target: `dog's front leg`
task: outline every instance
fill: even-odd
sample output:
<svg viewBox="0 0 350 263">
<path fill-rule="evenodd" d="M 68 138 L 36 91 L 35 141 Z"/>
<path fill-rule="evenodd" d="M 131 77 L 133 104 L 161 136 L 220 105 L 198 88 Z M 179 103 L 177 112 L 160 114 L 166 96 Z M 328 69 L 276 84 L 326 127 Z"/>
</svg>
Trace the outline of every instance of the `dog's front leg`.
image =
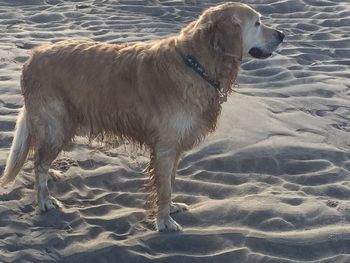
<svg viewBox="0 0 350 263">
<path fill-rule="evenodd" d="M 156 226 L 158 231 L 163 232 L 180 231 L 182 228 L 176 221 L 171 218 L 170 213 L 171 204 L 172 180 L 172 175 L 178 159 L 178 153 L 174 150 L 165 149 L 158 146 L 153 152 L 151 159 L 151 163 L 150 167 L 154 177 L 154 190 L 156 191 L 157 201 L 157 211 Z"/>
<path fill-rule="evenodd" d="M 171 202 L 170 210 L 170 214 L 172 214 L 180 212 L 186 211 L 189 209 L 188 205 L 187 205 L 184 203 L 175 202 Z M 174 189 L 176 173 L 177 172 L 177 168 L 180 157 L 180 153 L 175 160 L 173 168 L 171 181 L 172 189 Z"/>
</svg>

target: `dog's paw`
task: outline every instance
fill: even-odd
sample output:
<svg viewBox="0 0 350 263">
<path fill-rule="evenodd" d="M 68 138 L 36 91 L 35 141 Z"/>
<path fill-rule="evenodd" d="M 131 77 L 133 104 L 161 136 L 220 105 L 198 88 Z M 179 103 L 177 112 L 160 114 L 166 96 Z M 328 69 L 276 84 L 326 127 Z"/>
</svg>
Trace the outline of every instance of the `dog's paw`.
<svg viewBox="0 0 350 263">
<path fill-rule="evenodd" d="M 47 198 L 42 198 L 38 201 L 38 205 L 41 212 L 48 212 L 50 210 L 58 208 L 59 206 L 56 200 L 52 197 L 45 197 Z"/>
<path fill-rule="evenodd" d="M 186 211 L 189 209 L 189 206 L 183 203 L 172 202 L 171 205 L 170 210 L 170 214 Z"/>
<path fill-rule="evenodd" d="M 168 215 L 165 219 L 163 218 L 157 218 L 156 225 L 157 230 L 160 232 L 172 232 L 181 231 L 182 229 L 182 227 L 173 219 L 169 216 Z"/>
</svg>

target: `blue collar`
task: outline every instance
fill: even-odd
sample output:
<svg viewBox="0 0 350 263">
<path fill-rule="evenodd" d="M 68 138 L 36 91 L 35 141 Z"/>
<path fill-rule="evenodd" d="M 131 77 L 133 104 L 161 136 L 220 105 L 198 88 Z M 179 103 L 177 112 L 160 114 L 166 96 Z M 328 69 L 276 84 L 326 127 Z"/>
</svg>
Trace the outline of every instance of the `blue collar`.
<svg viewBox="0 0 350 263">
<path fill-rule="evenodd" d="M 205 80 L 216 89 L 220 90 L 220 83 L 208 77 L 205 73 L 205 68 L 200 64 L 196 58 L 191 55 L 188 54 L 184 57 L 183 57 L 185 64 L 189 66 L 190 67 Z"/>
</svg>

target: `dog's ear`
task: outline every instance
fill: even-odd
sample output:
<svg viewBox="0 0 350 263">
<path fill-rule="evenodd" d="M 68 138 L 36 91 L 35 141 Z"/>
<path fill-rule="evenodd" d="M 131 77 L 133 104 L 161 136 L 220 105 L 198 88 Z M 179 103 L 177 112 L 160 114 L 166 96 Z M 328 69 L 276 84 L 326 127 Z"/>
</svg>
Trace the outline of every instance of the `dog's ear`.
<svg viewBox="0 0 350 263">
<path fill-rule="evenodd" d="M 210 39 L 210 44 L 215 53 L 217 52 L 234 57 L 240 60 L 242 59 L 243 52 L 242 35 L 242 31 L 241 27 L 240 22 L 235 16 L 232 16 L 231 19 L 224 19 L 223 17 L 214 22 L 212 29 L 212 35 Z"/>
<path fill-rule="evenodd" d="M 190 45 L 194 47 L 198 43 L 208 43 L 209 41 L 209 36 L 213 29 L 214 25 L 214 24 L 212 20 L 212 13 L 213 13 L 212 9 L 207 9 L 197 20 L 190 23 L 184 28 L 182 30 L 180 34 L 180 37 L 182 41 L 189 43 L 191 43 Z"/>
<path fill-rule="evenodd" d="M 242 41 L 242 32 L 239 19 L 235 15 L 219 12 L 215 9 L 209 9 L 200 16 L 198 20 L 192 22 L 181 31 L 182 41 L 186 42 L 194 41 L 195 45 L 199 43 L 208 45 L 209 50 L 215 53 L 219 53 L 222 55 L 226 55 L 237 58 L 238 60 L 242 59 L 243 50 Z"/>
</svg>

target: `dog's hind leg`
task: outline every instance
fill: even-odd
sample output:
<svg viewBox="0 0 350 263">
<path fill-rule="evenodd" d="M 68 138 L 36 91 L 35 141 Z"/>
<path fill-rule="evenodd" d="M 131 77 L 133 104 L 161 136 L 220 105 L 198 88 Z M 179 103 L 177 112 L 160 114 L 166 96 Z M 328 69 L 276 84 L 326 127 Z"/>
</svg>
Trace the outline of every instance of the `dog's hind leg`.
<svg viewBox="0 0 350 263">
<path fill-rule="evenodd" d="M 33 147 L 34 151 L 34 163 L 35 183 L 37 194 L 37 200 L 40 210 L 44 212 L 56 207 L 55 200 L 50 195 L 47 184 L 48 176 L 48 172 L 51 164 L 55 159 L 63 148 L 65 144 L 69 141 L 71 123 L 67 118 L 67 113 L 63 105 L 63 104 L 53 102 L 49 105 L 44 106 L 45 111 L 37 112 L 32 119 L 32 126 L 34 137 L 34 143 Z"/>
<path fill-rule="evenodd" d="M 45 149 L 41 148 L 35 154 L 34 171 L 35 175 L 37 198 L 38 205 L 41 211 L 45 212 L 56 207 L 57 204 L 55 203 L 54 199 L 50 196 L 47 183 L 48 171 L 51 164 L 58 154 L 56 150 L 56 152 L 51 151 L 49 147 Z"/>
<path fill-rule="evenodd" d="M 50 196 L 47 183 L 48 177 L 48 172 L 51 164 L 55 159 L 63 147 L 63 141 L 55 139 L 53 134 L 46 134 L 49 136 L 45 138 L 45 142 L 41 142 L 35 150 L 34 157 L 34 167 L 35 179 L 36 183 L 37 199 L 38 205 L 41 211 L 45 212 L 56 207 L 54 199 Z"/>
</svg>

